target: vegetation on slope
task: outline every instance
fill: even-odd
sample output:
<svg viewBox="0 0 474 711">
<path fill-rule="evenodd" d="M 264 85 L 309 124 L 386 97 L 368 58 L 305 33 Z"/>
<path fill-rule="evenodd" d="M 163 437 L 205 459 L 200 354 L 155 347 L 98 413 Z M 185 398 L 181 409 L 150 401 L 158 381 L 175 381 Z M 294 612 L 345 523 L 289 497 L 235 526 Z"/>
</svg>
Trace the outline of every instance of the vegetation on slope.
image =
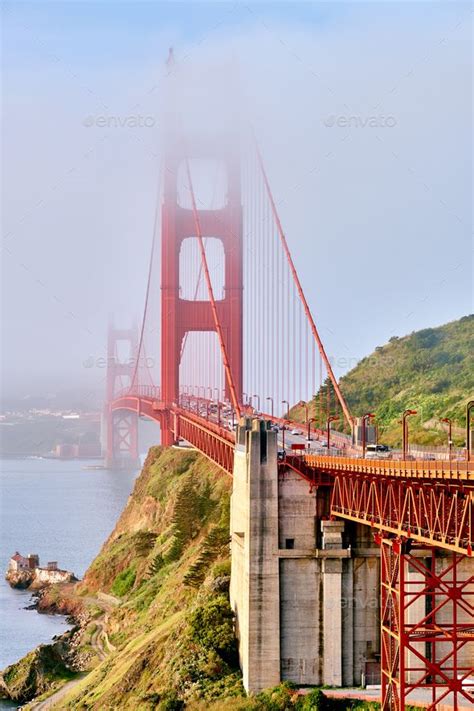
<svg viewBox="0 0 474 711">
<path fill-rule="evenodd" d="M 465 439 L 465 409 L 467 401 L 474 396 L 474 316 L 470 315 L 440 327 L 424 329 L 403 337 L 393 337 L 386 345 L 376 348 L 375 352 L 360 361 L 357 366 L 340 379 L 340 386 L 352 412 L 356 417 L 368 412 L 375 412 L 382 441 L 392 445 L 401 445 L 401 428 L 399 422 L 403 410 L 407 408 L 417 410 L 418 415 L 410 419 L 410 440 L 419 444 L 447 444 L 447 426 L 439 421 L 446 416 L 453 420 L 453 439 L 456 445 L 463 446 Z M 326 382 L 310 404 L 311 416 L 316 416 L 318 425 L 325 423 L 328 394 L 328 384 Z M 304 419 L 304 409 L 298 406 L 291 413 L 300 419 Z M 334 394 L 330 392 L 331 414 L 336 413 Z"/>
</svg>

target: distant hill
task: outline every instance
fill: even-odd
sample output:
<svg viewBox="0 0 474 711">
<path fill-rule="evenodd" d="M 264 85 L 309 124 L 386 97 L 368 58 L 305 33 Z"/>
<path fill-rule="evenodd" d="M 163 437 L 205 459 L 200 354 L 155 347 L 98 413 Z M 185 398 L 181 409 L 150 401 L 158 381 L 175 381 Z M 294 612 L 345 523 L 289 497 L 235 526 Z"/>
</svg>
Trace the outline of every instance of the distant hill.
<svg viewBox="0 0 474 711">
<path fill-rule="evenodd" d="M 357 366 L 340 379 L 340 386 L 354 417 L 369 412 L 375 412 L 382 442 L 392 445 L 401 445 L 401 427 L 399 423 L 402 412 L 407 408 L 417 410 L 418 415 L 410 418 L 410 442 L 421 444 L 447 444 L 447 426 L 439 421 L 446 416 L 453 420 L 453 440 L 457 446 L 465 445 L 465 409 L 467 401 L 474 398 L 474 314 L 435 328 L 427 328 L 403 337 L 393 337 L 386 345 L 377 347 L 373 353 L 360 361 Z M 316 418 L 317 426 L 324 426 L 326 419 L 326 403 L 330 389 L 331 413 L 340 412 L 335 410 L 336 399 L 331 385 L 327 379 L 310 404 L 310 415 Z M 304 422 L 305 412 L 302 402 L 290 410 L 291 419 Z M 336 423 L 336 429 L 342 427 Z"/>
<path fill-rule="evenodd" d="M 454 441 L 460 445 L 464 443 L 465 407 L 468 400 L 474 398 L 474 314 L 435 328 L 427 328 L 403 337 L 392 337 L 387 345 L 379 347 L 340 380 L 341 389 L 349 404 L 352 413 L 358 415 L 371 411 L 375 411 L 384 441 L 390 444 L 399 443 L 401 435 L 398 421 L 404 409 L 411 408 L 418 411 L 418 416 L 411 418 L 410 425 L 413 440 L 420 444 L 446 444 L 446 426 L 440 423 L 440 418 L 448 417 L 453 420 Z"/>
</svg>

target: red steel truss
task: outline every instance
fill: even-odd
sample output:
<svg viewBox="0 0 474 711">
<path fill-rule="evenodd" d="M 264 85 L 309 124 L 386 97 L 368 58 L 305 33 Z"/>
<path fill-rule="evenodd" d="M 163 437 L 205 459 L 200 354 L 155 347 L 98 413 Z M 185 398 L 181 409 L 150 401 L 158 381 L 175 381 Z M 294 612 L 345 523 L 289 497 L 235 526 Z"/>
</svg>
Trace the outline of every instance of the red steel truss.
<svg viewBox="0 0 474 711">
<path fill-rule="evenodd" d="M 381 551 L 381 639 L 382 711 L 403 711 L 410 702 L 409 696 L 413 690 L 422 688 L 431 690 L 430 711 L 436 711 L 442 701 L 455 709 L 474 706 L 474 576 L 462 567 L 467 558 L 454 552 L 447 557 L 438 556 L 434 547 L 411 549 L 411 542 L 377 535 Z"/>
<path fill-rule="evenodd" d="M 194 446 L 209 459 L 232 476 L 233 470 L 235 439 L 234 434 L 215 424 L 183 410 L 174 410 L 172 427 L 176 438 L 182 437 Z"/>
<path fill-rule="evenodd" d="M 367 524 L 384 532 L 411 539 L 420 543 L 437 546 L 471 556 L 474 512 L 474 489 L 471 482 L 466 484 L 450 479 L 448 469 L 445 480 L 441 479 L 436 483 L 385 477 L 372 475 L 372 476 L 335 472 L 331 500 L 331 515 Z"/>
<path fill-rule="evenodd" d="M 127 410 L 139 417 L 145 417 L 159 423 L 162 430 L 166 428 L 171 432 L 174 442 L 182 438 L 188 442 L 227 473 L 232 475 L 233 469 L 235 438 L 234 433 L 227 430 L 214 423 L 196 415 L 182 408 L 175 407 L 168 409 L 163 402 L 148 396 L 136 396 L 125 393 L 113 402 L 112 411 L 121 415 Z"/>
</svg>

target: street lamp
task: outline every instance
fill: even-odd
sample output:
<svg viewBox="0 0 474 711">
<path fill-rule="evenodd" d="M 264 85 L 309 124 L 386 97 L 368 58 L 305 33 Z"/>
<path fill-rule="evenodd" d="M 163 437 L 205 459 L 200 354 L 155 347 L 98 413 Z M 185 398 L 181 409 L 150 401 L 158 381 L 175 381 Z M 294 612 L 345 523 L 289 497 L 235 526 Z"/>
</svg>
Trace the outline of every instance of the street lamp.
<svg viewBox="0 0 474 711">
<path fill-rule="evenodd" d="M 273 397 L 269 397 L 271 396 L 267 397 L 266 396 L 266 400 L 271 402 L 271 417 L 273 420 L 274 414 L 274 402 Z"/>
<path fill-rule="evenodd" d="M 333 422 L 339 420 L 339 417 L 335 415 L 330 415 L 327 419 L 326 423 L 327 433 L 327 445 L 328 453 L 329 455 L 330 443 L 330 426 L 331 422 Z"/>
<path fill-rule="evenodd" d="M 282 400 L 281 402 L 282 404 L 286 404 L 287 406 L 287 414 L 289 414 L 290 406 L 289 402 L 286 400 Z"/>
<path fill-rule="evenodd" d="M 285 434 L 286 426 L 288 422 L 285 418 L 283 421 L 282 440 L 282 445 L 284 451 L 285 449 Z"/>
<path fill-rule="evenodd" d="M 452 449 L 452 420 L 449 418 L 441 418 L 441 422 L 448 424 L 448 445 L 449 457 L 449 461 L 451 461 Z"/>
<path fill-rule="evenodd" d="M 260 412 L 260 395 L 256 394 L 255 394 L 251 397 L 256 398 L 257 398 L 258 403 L 257 408 L 257 412 Z"/>
<path fill-rule="evenodd" d="M 375 417 L 375 413 L 366 413 L 362 418 L 362 458 L 365 459 L 366 449 L 366 442 L 367 438 L 366 434 L 367 421 L 370 419 Z"/>
<path fill-rule="evenodd" d="M 416 415 L 418 411 L 407 409 L 403 412 L 402 419 L 402 441 L 403 459 L 405 460 L 407 456 L 408 452 L 408 428 L 407 419 L 409 416 Z"/>
<path fill-rule="evenodd" d="M 310 430 L 311 423 L 316 421 L 316 418 L 315 417 L 307 419 L 307 439 L 309 443 L 311 440 L 311 428 Z"/>
<path fill-rule="evenodd" d="M 214 393 L 216 393 L 217 391 L 216 401 L 219 402 L 219 389 L 218 387 L 214 387 Z"/>
<path fill-rule="evenodd" d="M 471 411 L 474 410 L 474 400 L 472 400 L 467 403 L 466 410 L 466 440 L 467 456 L 467 460 L 470 461 L 471 457 Z"/>
</svg>

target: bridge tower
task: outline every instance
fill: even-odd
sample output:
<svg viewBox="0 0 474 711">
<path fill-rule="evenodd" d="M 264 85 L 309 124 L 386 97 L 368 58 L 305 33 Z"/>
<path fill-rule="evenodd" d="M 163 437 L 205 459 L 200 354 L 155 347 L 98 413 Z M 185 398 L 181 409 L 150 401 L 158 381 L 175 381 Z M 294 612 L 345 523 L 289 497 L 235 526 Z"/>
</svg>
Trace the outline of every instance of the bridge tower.
<svg viewBox="0 0 474 711">
<path fill-rule="evenodd" d="M 106 399 L 103 422 L 104 426 L 103 430 L 105 436 L 104 457 L 106 465 L 111 468 L 135 468 L 139 463 L 138 440 L 138 418 L 136 413 L 124 410 L 112 410 L 111 404 L 120 391 L 130 386 L 133 375 L 137 353 L 137 328 L 119 329 L 110 324 L 108 331 L 106 374 Z"/>
<path fill-rule="evenodd" d="M 178 204 L 178 181 L 186 172 L 186 160 L 192 165 L 192 161 L 216 161 L 222 164 L 226 174 L 227 194 L 225 204 L 218 209 L 198 209 L 200 228 L 203 236 L 218 239 L 222 244 L 224 255 L 224 296 L 216 302 L 236 391 L 240 400 L 242 392 L 242 326 L 243 278 L 241 185 L 239 157 L 229 136 L 217 139 L 215 135 L 210 138 L 200 138 L 191 142 L 175 137 L 169 141 L 165 157 L 162 214 L 162 249 L 161 300 L 162 315 L 161 348 L 161 382 L 163 403 L 166 408 L 179 401 L 179 369 L 183 339 L 188 332 L 216 332 L 210 301 L 187 300 L 180 297 L 180 253 L 184 240 L 197 237 L 193 210 Z M 166 424 L 162 430 L 161 444 L 168 446 L 173 443 L 173 434 Z M 226 382 L 226 395 L 229 396 L 229 384 Z"/>
</svg>

